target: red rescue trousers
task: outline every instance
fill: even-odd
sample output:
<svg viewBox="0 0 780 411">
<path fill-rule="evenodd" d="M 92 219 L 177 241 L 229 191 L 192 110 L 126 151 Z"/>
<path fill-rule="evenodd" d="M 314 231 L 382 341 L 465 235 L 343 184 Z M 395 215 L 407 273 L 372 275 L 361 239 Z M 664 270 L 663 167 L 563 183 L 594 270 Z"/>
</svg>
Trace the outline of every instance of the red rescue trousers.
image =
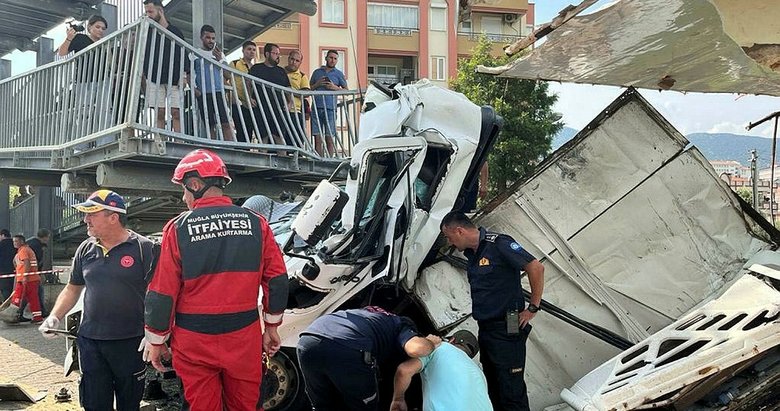
<svg viewBox="0 0 780 411">
<path fill-rule="evenodd" d="M 192 411 L 209 411 L 226 409 L 233 411 L 257 411 L 262 375 L 262 334 L 259 320 L 246 327 L 232 332 L 212 335 L 200 333 L 174 326 L 171 339 L 171 345 L 173 356 L 173 367 L 183 383 L 185 397 Z"/>
<path fill-rule="evenodd" d="M 42 319 L 42 315 L 38 292 L 40 281 L 31 281 L 23 282 L 17 281 L 15 287 L 11 300 L 11 303 L 17 306 L 21 306 L 22 300 L 27 300 L 33 317 L 33 321 Z"/>
</svg>

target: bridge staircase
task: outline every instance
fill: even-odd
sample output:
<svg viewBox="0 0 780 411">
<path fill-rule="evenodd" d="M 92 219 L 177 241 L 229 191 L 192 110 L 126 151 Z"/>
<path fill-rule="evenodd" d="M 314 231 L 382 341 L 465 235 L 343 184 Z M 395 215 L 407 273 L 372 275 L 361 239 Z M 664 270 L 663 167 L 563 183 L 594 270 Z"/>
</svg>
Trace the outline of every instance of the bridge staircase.
<svg viewBox="0 0 780 411">
<path fill-rule="evenodd" d="M 331 175 L 342 161 L 350 157 L 357 138 L 362 93 L 354 90 L 326 91 L 295 90 L 279 86 L 235 70 L 223 62 L 216 61 L 210 52 L 194 48 L 150 19 L 142 18 L 67 59 L 58 61 L 0 82 L 0 181 L 21 186 L 56 187 L 55 206 L 64 209 L 98 188 L 110 188 L 131 199 L 130 218 L 148 231 L 183 208 L 180 202 L 181 189 L 169 181 L 176 163 L 188 152 L 197 148 L 208 148 L 223 157 L 234 180 L 227 192 L 237 199 L 260 193 L 276 197 L 283 191 L 295 194 Z M 60 222 L 53 230 L 60 238 L 83 237 L 83 225 L 61 210 Z M 333 134 L 332 144 L 325 144 L 319 149 L 312 131 L 315 122 L 323 134 Z M 158 89 L 180 90 L 165 101 L 147 92 L 154 82 Z M 171 73 L 178 72 L 182 81 L 178 84 L 160 74 L 163 62 Z M 208 84 L 222 84 L 221 94 L 206 92 Z M 251 135 L 255 140 L 235 141 L 235 134 Z M 216 127 L 209 127 L 203 119 L 215 118 Z M 296 111 L 296 107 L 309 108 L 305 114 Z"/>
</svg>

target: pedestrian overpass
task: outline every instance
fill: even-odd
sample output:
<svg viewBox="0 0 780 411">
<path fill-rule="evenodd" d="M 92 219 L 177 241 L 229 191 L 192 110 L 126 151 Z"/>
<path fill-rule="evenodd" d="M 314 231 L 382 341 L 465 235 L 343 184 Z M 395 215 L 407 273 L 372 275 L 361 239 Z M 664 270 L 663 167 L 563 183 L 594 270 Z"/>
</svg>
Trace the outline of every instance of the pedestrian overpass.
<svg viewBox="0 0 780 411">
<path fill-rule="evenodd" d="M 188 152 L 197 148 L 208 148 L 223 157 L 234 180 L 226 192 L 237 198 L 258 194 L 276 196 L 283 191 L 295 194 L 331 175 L 340 163 L 349 157 L 356 142 L 362 98 L 361 91 L 303 91 L 286 88 L 249 76 L 213 59 L 211 53 L 193 47 L 148 18 L 142 18 L 69 58 L 49 64 L 0 82 L 0 183 L 57 188 L 37 207 L 45 207 L 51 202 L 55 215 L 50 224 L 58 237 L 83 237 L 83 227 L 68 206 L 99 187 L 110 188 L 132 199 L 129 214 L 132 222 L 147 232 L 183 208 L 179 200 L 181 189 L 169 181 L 176 163 Z M 166 80 L 155 67 L 167 64 L 169 71 L 181 73 L 180 93 L 173 99 L 161 101 L 145 92 L 151 81 L 167 88 L 176 86 L 170 75 Z M 317 151 L 312 130 L 313 121 L 324 135 L 332 128 L 333 144 Z M 200 86 L 206 84 L 222 84 L 223 94 L 208 93 Z M 238 131 L 255 139 L 243 142 L 233 140 Z M 208 127 L 205 118 L 216 118 L 216 127 Z M 297 106 L 311 108 L 306 114 L 296 111 Z M 242 103 L 256 107 L 243 110 L 237 105 Z M 176 119 L 173 106 L 180 107 Z"/>
</svg>

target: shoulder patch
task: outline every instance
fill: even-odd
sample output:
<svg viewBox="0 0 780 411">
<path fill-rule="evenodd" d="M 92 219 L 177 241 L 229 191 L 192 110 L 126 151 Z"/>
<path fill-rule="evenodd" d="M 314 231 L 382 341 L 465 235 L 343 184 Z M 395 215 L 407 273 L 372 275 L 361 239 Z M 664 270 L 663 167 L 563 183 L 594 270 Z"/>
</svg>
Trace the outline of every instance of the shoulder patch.
<svg viewBox="0 0 780 411">
<path fill-rule="evenodd" d="M 515 251 L 518 251 L 522 249 L 522 248 L 518 243 L 513 241 L 513 242 L 510 243 L 510 248 Z"/>
<path fill-rule="evenodd" d="M 497 238 L 498 238 L 499 234 L 493 233 L 486 233 L 485 238 L 486 241 L 492 242 L 496 242 Z"/>
</svg>

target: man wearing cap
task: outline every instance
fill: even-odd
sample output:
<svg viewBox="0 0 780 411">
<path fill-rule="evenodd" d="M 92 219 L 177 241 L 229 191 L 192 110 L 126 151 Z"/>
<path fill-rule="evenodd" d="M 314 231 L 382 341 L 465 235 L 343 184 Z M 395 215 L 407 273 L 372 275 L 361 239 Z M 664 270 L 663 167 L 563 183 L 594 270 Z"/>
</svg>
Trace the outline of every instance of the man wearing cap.
<svg viewBox="0 0 780 411">
<path fill-rule="evenodd" d="M 394 393 L 390 411 L 408 411 L 404 395 L 410 384 L 413 376 L 419 373 L 422 379 L 423 399 L 423 411 L 493 411 L 487 391 L 487 383 L 481 370 L 472 359 L 479 351 L 477 339 L 472 333 L 466 330 L 457 331 L 446 343 L 439 336 L 429 335 L 425 337 L 434 344 L 435 348 L 431 354 L 423 357 L 409 359 L 398 366 L 394 380 Z"/>
<path fill-rule="evenodd" d="M 378 370 L 389 366 L 391 370 L 409 357 L 420 357 L 430 354 L 434 348 L 432 342 L 418 334 L 416 327 L 410 319 L 387 312 L 379 307 L 368 306 L 363 308 L 338 311 L 319 317 L 301 334 L 297 347 L 297 353 L 304 379 L 307 393 L 314 411 L 376 411 L 379 404 Z"/>
<path fill-rule="evenodd" d="M 211 151 L 200 149 L 188 153 L 176 167 L 172 180 L 183 187 L 183 199 L 189 210 L 170 221 L 164 228 L 160 260 L 146 296 L 146 347 L 144 355 L 159 371 L 164 369 L 161 359 L 170 355 L 165 343 L 170 339 L 174 369 L 183 382 L 185 398 L 193 410 L 256 410 L 260 392 L 262 352 L 273 356 L 282 345 L 277 329 L 281 322 L 287 299 L 288 278 L 282 255 L 265 218 L 249 210 L 233 205 L 232 200 L 223 194 L 223 190 L 231 181 L 224 162 Z M 259 319 L 258 298 L 262 288 L 265 329 L 263 334 Z"/>
<path fill-rule="evenodd" d="M 58 330 L 61 320 L 75 304 L 84 290 L 83 310 L 77 340 L 80 362 L 81 379 L 79 385 L 79 394 L 82 407 L 87 410 L 112 410 L 116 403 L 116 410 L 138 410 L 143 393 L 145 374 L 145 365 L 137 349 L 143 337 L 144 296 L 158 251 L 152 241 L 127 229 L 127 213 L 125 203 L 121 196 L 111 190 L 97 190 L 84 202 L 73 206 L 83 213 L 89 238 L 80 244 L 75 253 L 69 282 L 58 297 L 50 315 L 39 329 L 47 339 L 57 337 L 50 330 Z"/>
</svg>

